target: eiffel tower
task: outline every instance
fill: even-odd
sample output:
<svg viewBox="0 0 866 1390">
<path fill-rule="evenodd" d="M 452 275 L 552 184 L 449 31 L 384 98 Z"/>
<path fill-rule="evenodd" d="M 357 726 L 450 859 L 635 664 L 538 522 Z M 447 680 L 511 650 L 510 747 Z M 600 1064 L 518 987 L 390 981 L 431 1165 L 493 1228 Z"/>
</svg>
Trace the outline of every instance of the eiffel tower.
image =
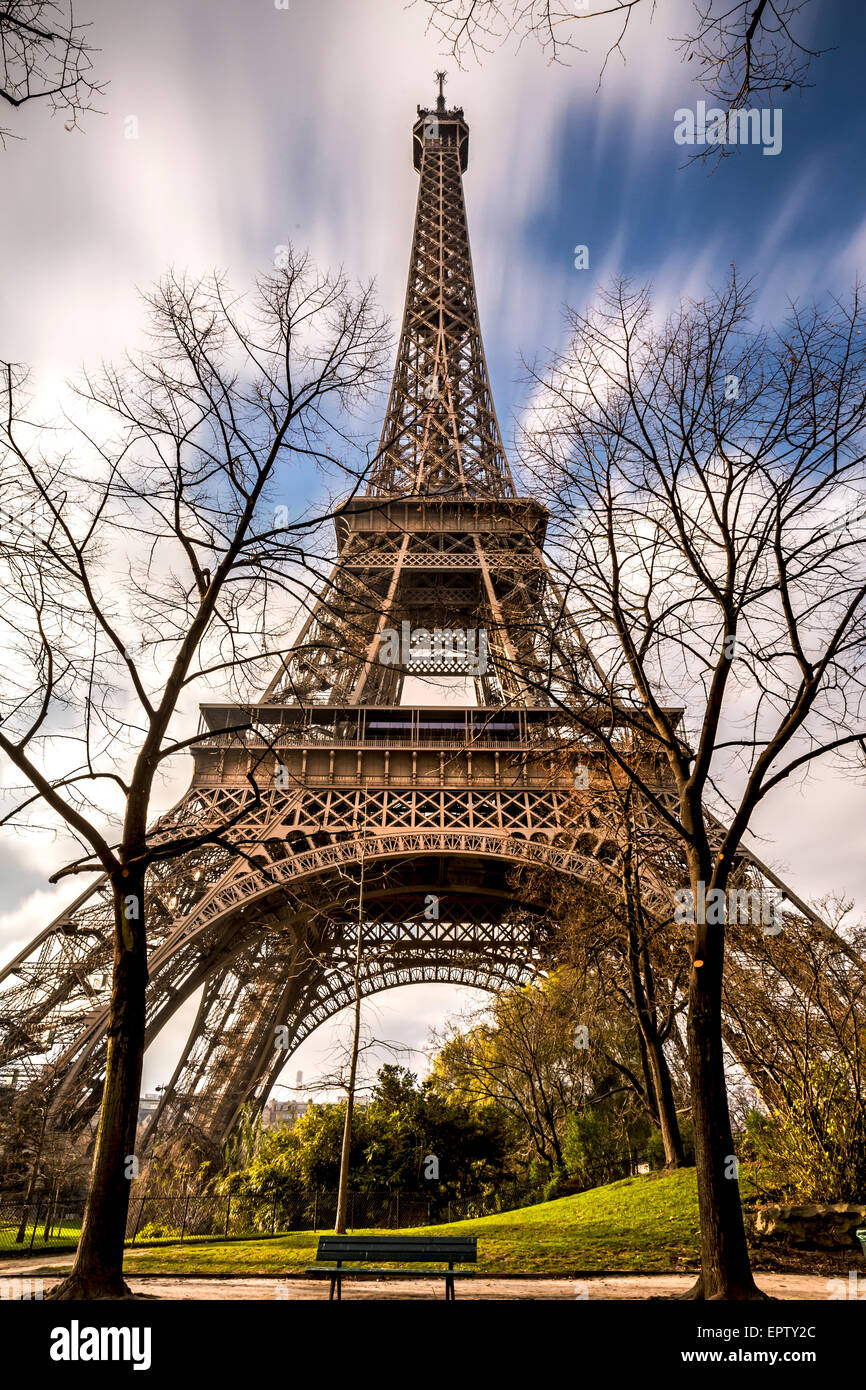
<svg viewBox="0 0 866 1390">
<path fill-rule="evenodd" d="M 568 669 L 593 661 L 544 561 L 546 510 L 515 488 L 497 423 L 479 324 L 463 190 L 470 140 L 463 109 L 446 107 L 440 73 L 437 105 L 419 110 L 412 132 L 413 164 L 420 177 L 401 336 L 381 440 L 366 491 L 341 507 L 336 520 L 336 563 L 291 651 L 252 710 L 214 703 L 201 707 L 206 737 L 195 746 L 191 789 L 154 830 L 221 824 L 250 800 L 249 768 L 267 768 L 265 794 L 233 834 L 237 846 L 211 845 L 151 873 L 147 1042 L 151 1044 L 182 1004 L 200 992 L 200 1002 L 180 1059 L 141 1140 L 143 1150 L 186 1136 L 219 1146 L 245 1105 L 261 1109 L 294 1047 L 354 998 L 353 964 L 361 932 L 360 989 L 365 996 L 409 983 L 440 982 L 496 991 L 528 981 L 549 963 L 552 924 L 545 896 L 521 870 L 533 865 L 584 880 L 618 858 L 618 832 L 594 806 L 591 739 L 576 750 L 567 712 L 545 692 Z M 0 1081 L 7 1104 L 50 1112 L 51 1125 L 86 1133 L 98 1110 L 104 1073 L 113 919 L 107 884 L 97 881 L 26 947 L 0 974 Z M 406 677 L 473 682 L 475 703 L 402 704 Z M 811 923 L 815 915 L 765 866 L 752 858 L 750 870 L 775 884 L 793 911 Z M 749 1036 L 732 1027 L 734 1054 L 748 1066 Z M 591 766 L 588 789 L 575 791 L 574 761 Z M 670 911 L 663 885 L 657 885 L 656 908 Z M 229 730 L 246 719 L 253 729 L 242 737 Z"/>
</svg>

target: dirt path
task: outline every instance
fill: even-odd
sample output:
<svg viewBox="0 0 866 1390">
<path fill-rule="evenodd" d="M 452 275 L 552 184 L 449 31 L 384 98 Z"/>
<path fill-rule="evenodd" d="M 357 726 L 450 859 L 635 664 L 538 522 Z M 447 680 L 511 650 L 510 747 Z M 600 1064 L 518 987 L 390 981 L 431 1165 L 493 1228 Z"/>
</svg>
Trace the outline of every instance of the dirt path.
<svg viewBox="0 0 866 1390">
<path fill-rule="evenodd" d="M 664 1276 L 604 1276 L 580 1281 L 557 1279 L 494 1279 L 481 1277 L 458 1281 L 457 1298 L 461 1300 L 572 1300 L 577 1299 L 630 1300 L 672 1296 L 687 1290 L 693 1281 L 692 1277 Z M 275 1299 L 305 1300 L 327 1298 L 328 1286 L 326 1282 L 289 1279 L 276 1283 L 270 1280 L 191 1281 L 159 1278 L 147 1281 L 130 1281 L 145 1291 L 169 1299 Z M 443 1280 L 389 1280 L 353 1280 L 344 1285 L 343 1299 L 402 1300 L 443 1298 Z M 827 1298 L 826 1280 L 803 1275 L 785 1276 L 773 1275 L 761 1283 L 767 1292 L 780 1299 L 810 1300 Z"/>
<path fill-rule="evenodd" d="M 693 1281 L 693 1275 L 619 1275 L 590 1277 L 582 1281 L 557 1278 L 501 1278 L 479 1277 L 458 1281 L 457 1299 L 484 1301 L 636 1300 L 670 1297 L 687 1289 Z M 193 1278 L 169 1276 L 131 1277 L 129 1281 L 132 1290 L 166 1300 L 255 1301 L 328 1299 L 328 1282 L 301 1278 Z M 344 1300 L 418 1300 L 443 1298 L 443 1280 L 422 1279 L 350 1280 L 343 1287 Z M 829 1293 L 827 1276 L 819 1275 L 759 1273 L 759 1286 L 776 1299 L 799 1301 L 826 1301 Z M 0 1280 L 42 1277 L 45 1293 L 54 1284 L 59 1267 L 70 1264 L 72 1256 L 55 1258 L 48 1267 L 45 1261 L 0 1261 Z"/>
</svg>

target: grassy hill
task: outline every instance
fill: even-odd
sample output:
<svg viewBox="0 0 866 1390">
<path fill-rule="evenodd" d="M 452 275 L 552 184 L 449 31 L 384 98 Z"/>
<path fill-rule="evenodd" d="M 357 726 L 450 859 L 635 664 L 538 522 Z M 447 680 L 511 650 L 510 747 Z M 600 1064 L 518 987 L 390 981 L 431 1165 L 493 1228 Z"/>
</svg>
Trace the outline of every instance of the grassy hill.
<svg viewBox="0 0 866 1390">
<path fill-rule="evenodd" d="M 478 1236 L 478 1270 L 501 1275 L 528 1274 L 570 1275 L 579 1271 L 614 1270 L 625 1272 L 687 1270 L 698 1266 L 698 1214 L 695 1171 L 688 1168 L 669 1175 L 657 1174 L 629 1178 L 588 1192 L 497 1215 L 427 1228 L 431 1234 L 464 1234 Z M 300 1232 L 275 1238 L 129 1250 L 126 1263 L 127 1273 L 154 1272 L 179 1275 L 185 1272 L 281 1275 L 298 1272 L 314 1262 L 318 1233 Z"/>
</svg>

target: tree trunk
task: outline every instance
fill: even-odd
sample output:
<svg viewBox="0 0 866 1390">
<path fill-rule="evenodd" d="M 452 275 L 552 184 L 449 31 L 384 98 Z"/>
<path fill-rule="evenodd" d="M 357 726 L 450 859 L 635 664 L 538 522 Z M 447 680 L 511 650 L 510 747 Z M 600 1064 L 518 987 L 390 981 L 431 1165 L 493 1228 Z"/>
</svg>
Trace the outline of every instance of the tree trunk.
<svg viewBox="0 0 866 1390">
<path fill-rule="evenodd" d="M 664 1148 L 666 1170 L 672 1170 L 684 1165 L 685 1157 L 677 1118 L 670 1073 L 658 1029 L 650 961 L 646 950 L 639 877 L 634 861 L 631 839 L 631 821 L 627 819 L 629 835 L 623 866 L 623 893 L 628 936 L 628 957 L 632 999 L 642 1045 L 642 1062 L 645 1056 L 651 1079 L 653 1096 Z M 641 973 L 641 958 L 643 962 L 644 978 Z"/>
<path fill-rule="evenodd" d="M 144 922 L 144 878 L 128 876 L 115 883 L 115 948 L 105 1080 L 89 1190 L 80 1240 L 72 1272 L 47 1297 L 63 1300 L 133 1298 L 123 1278 L 123 1262 L 132 1173 L 128 1171 L 128 1160 L 134 1155 L 144 1042 L 147 968 Z"/>
<path fill-rule="evenodd" d="M 342 1145 L 337 1210 L 334 1230 L 336 1234 L 345 1234 L 348 1205 L 353 1112 L 357 1067 L 361 1005 L 359 984 L 356 976 L 356 982 L 352 1049 Z"/>
<path fill-rule="evenodd" d="M 27 1188 L 25 1195 L 21 1221 L 16 1237 L 16 1243 L 20 1244 L 24 1242 L 33 1195 L 38 1178 L 46 1130 L 49 1107 L 49 1098 L 46 1094 L 43 1105 L 40 1135 L 36 1152 L 33 1161 Z"/>
<path fill-rule="evenodd" d="M 737 1166 L 729 1114 L 723 1056 L 721 1001 L 724 952 L 724 925 L 702 923 L 698 921 L 695 927 L 695 956 L 690 977 L 688 1039 L 701 1237 L 701 1275 L 685 1298 L 715 1300 L 755 1300 L 767 1298 L 754 1284 L 750 1263 L 737 1178 Z M 697 883 L 693 880 L 694 901 L 698 904 Z"/>
<path fill-rule="evenodd" d="M 653 1030 L 651 1036 L 645 1037 L 645 1042 L 656 1101 L 660 1128 L 664 1149 L 666 1170 L 673 1170 L 685 1165 L 685 1155 L 679 1125 L 669 1069 L 657 1031 Z"/>
<path fill-rule="evenodd" d="M 360 974 L 362 945 L 364 877 L 365 860 L 362 852 L 358 905 L 356 947 L 353 977 L 354 987 L 354 1008 L 352 1046 L 344 1128 L 342 1143 L 337 1208 L 334 1230 L 336 1234 L 345 1234 L 348 1204 L 350 1159 L 353 1115 L 360 1033 L 361 1005 Z"/>
</svg>

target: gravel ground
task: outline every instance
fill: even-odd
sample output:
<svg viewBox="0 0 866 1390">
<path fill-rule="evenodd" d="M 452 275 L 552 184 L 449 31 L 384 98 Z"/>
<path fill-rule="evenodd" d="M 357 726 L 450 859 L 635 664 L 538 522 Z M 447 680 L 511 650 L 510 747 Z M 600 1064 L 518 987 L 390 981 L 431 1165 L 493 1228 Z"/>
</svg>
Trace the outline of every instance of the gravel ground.
<svg viewBox="0 0 866 1390">
<path fill-rule="evenodd" d="M 457 1299 L 488 1301 L 591 1299 L 614 1300 L 635 1300 L 670 1297 L 687 1290 L 693 1280 L 692 1275 L 620 1275 L 591 1277 L 580 1280 L 553 1278 L 474 1278 L 457 1280 Z M 133 1291 L 166 1300 L 249 1301 L 328 1299 L 328 1281 L 297 1278 L 193 1278 L 166 1276 L 132 1277 L 128 1281 Z M 343 1285 L 343 1300 L 408 1300 L 444 1298 L 443 1280 L 421 1279 L 351 1279 Z M 826 1275 L 759 1273 L 756 1279 L 763 1290 L 777 1299 L 798 1301 L 827 1300 L 829 1289 Z M 45 1293 L 56 1280 L 60 1258 L 48 1269 L 44 1262 L 0 1261 L 0 1279 L 43 1276 Z"/>
</svg>

